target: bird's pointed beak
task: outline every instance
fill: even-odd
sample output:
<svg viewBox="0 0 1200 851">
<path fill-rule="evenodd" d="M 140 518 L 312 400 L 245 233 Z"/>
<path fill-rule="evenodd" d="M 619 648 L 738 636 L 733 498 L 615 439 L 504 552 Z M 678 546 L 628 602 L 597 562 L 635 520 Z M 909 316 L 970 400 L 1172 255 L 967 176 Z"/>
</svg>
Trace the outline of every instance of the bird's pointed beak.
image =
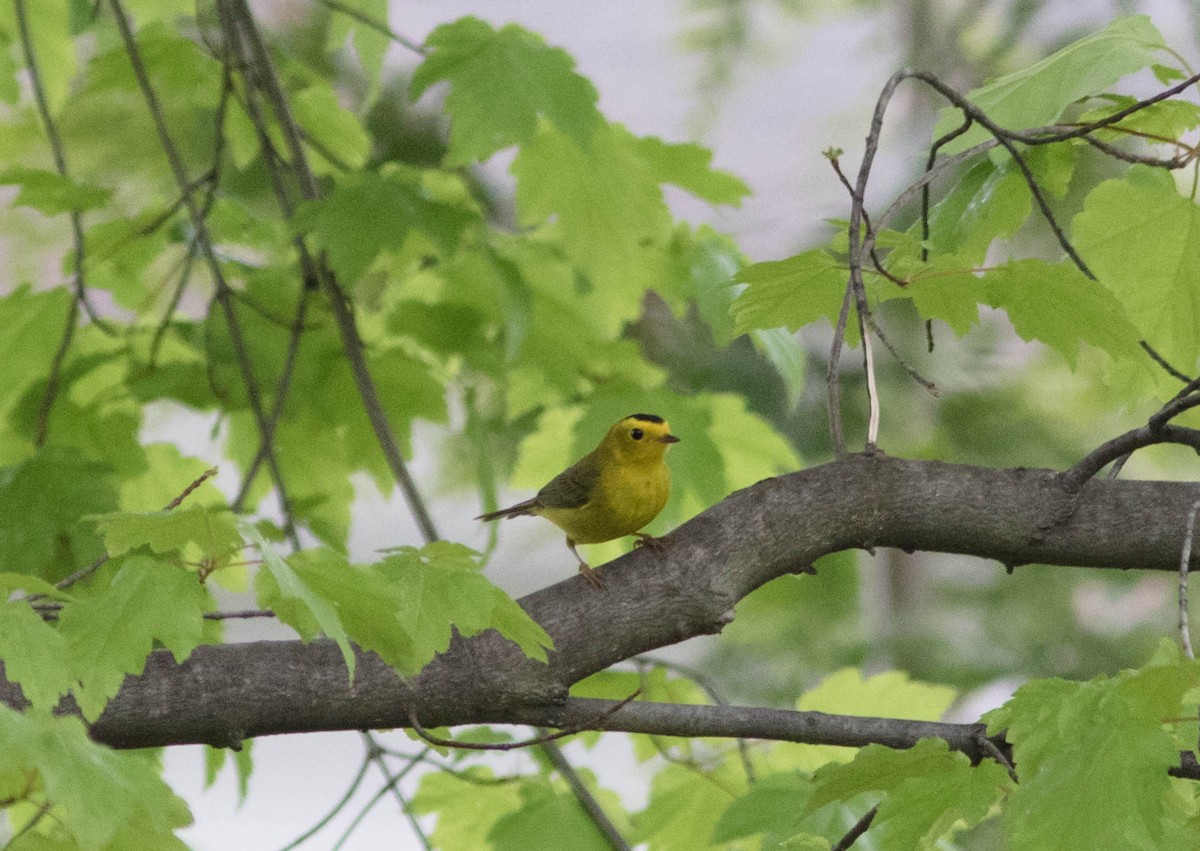
<svg viewBox="0 0 1200 851">
<path fill-rule="evenodd" d="M 681 440 L 677 436 L 668 433 L 658 438 L 658 441 L 665 444 L 671 444 L 679 442 Z"/>
</svg>

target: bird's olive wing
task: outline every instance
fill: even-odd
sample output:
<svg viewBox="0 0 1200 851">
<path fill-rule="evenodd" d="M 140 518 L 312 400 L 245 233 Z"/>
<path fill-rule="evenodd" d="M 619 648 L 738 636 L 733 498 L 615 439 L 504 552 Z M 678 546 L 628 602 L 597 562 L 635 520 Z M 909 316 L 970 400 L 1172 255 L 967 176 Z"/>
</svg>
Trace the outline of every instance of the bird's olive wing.
<svg viewBox="0 0 1200 851">
<path fill-rule="evenodd" d="M 589 501 L 599 478 L 600 468 L 589 455 L 553 479 L 537 493 L 536 501 L 540 506 L 550 508 L 579 508 Z"/>
</svg>

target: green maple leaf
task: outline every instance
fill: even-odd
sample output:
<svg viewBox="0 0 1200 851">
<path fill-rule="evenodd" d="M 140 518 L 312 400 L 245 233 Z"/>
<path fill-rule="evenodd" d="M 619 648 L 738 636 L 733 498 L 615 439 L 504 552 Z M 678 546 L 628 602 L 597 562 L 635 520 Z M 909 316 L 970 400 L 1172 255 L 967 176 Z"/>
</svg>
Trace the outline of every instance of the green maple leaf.
<svg viewBox="0 0 1200 851">
<path fill-rule="evenodd" d="M 423 663 L 418 661 L 409 626 L 400 621 L 398 591 L 377 571 L 368 566 L 351 565 L 344 556 L 327 549 L 304 551 L 289 558 L 288 563 L 299 581 L 310 591 L 332 607 L 349 640 L 363 649 L 374 652 L 389 665 L 407 673 L 415 673 Z M 310 606 L 306 608 L 296 599 L 281 599 L 274 590 L 263 594 L 270 586 L 263 583 L 268 577 L 260 573 L 260 599 L 263 604 L 273 607 L 278 615 L 306 637 L 316 634 L 318 625 Z"/>
<path fill-rule="evenodd" d="M 804 817 L 807 803 L 812 790 L 810 778 L 798 772 L 780 773 L 759 778 L 746 794 L 738 798 L 725 809 L 716 825 L 712 839 L 713 843 L 724 842 L 763 833 L 775 839 L 775 845 L 784 837 L 793 835 Z M 769 839 L 764 841 L 764 847 L 773 847 Z"/>
<path fill-rule="evenodd" d="M 753 329 L 767 329 L 783 327 L 793 332 L 823 317 L 835 328 L 848 282 L 848 270 L 824 249 L 813 249 L 781 261 L 769 261 L 749 265 L 738 272 L 734 281 L 746 285 L 731 306 L 737 333 L 745 333 Z M 847 324 L 847 340 L 857 340 L 857 324 L 852 321 Z"/>
<path fill-rule="evenodd" d="M 693 195 L 715 204 L 738 205 L 742 198 L 750 194 L 750 189 L 742 180 L 729 173 L 711 169 L 712 151 L 693 143 L 668 143 L 655 137 L 643 137 L 635 141 L 638 153 L 649 165 L 658 181 L 678 186 Z"/>
<path fill-rule="evenodd" d="M 889 263 L 890 272 L 908 280 L 907 286 L 899 287 L 889 282 L 881 283 L 880 301 L 901 298 L 910 299 L 922 318 L 943 320 L 960 338 L 979 321 L 978 306 L 983 294 L 982 284 L 969 263 L 957 256 L 936 256 L 926 263 L 917 261 Z"/>
<path fill-rule="evenodd" d="M 579 148 L 587 148 L 592 132 L 602 121 L 595 107 L 598 95 L 590 82 L 574 72 L 574 61 L 564 50 L 548 47 L 539 36 L 512 23 L 497 30 L 478 18 L 468 17 L 437 27 L 425 41 L 430 52 L 412 76 L 412 96 L 417 98 L 436 82 L 447 81 L 452 85 L 444 107 L 452 118 L 446 165 L 459 166 L 484 160 L 502 148 L 527 141 L 536 132 L 539 118 L 546 119 Z"/>
<path fill-rule="evenodd" d="M 108 553 L 112 556 L 118 556 L 144 545 L 154 552 L 162 554 L 176 552 L 191 544 L 197 544 L 208 558 L 219 559 L 241 549 L 243 542 L 238 532 L 238 519 L 227 509 L 199 506 L 143 514 L 114 513 L 90 517 L 102 533 Z"/>
<path fill-rule="evenodd" d="M 671 764 L 657 773 L 651 783 L 650 799 L 646 808 L 634 816 L 635 830 L 634 841 L 649 843 L 649 847 L 663 851 L 689 851 L 709 847 L 718 824 L 732 797 L 745 792 L 745 781 L 724 763 L 711 772 L 700 772 L 684 766 Z"/>
<path fill-rule="evenodd" d="M 466 226 L 479 218 L 475 211 L 433 198 L 417 180 L 397 166 L 387 166 L 379 172 L 358 172 L 339 180 L 327 198 L 308 202 L 297 211 L 293 224 L 299 232 L 311 232 L 316 245 L 327 250 L 331 264 L 346 282 L 352 282 L 358 279 L 383 249 L 400 250 L 411 233 L 418 232 L 428 237 L 434 245 L 447 252 L 453 249 Z"/>
<path fill-rule="evenodd" d="M 922 740 L 908 750 L 895 750 L 878 745 L 870 745 L 859 750 L 852 762 L 825 766 L 814 776 L 807 806 L 809 813 L 831 803 L 848 800 L 866 792 L 886 792 L 870 830 L 881 848 L 899 851 L 934 848 L 939 840 L 953 829 L 970 827 L 984 819 L 997 799 L 1014 786 L 1005 768 L 990 759 L 973 768 L 965 754 L 950 751 L 942 740 Z"/>
<path fill-rule="evenodd" d="M 228 763 L 232 763 L 237 781 L 239 806 L 245 801 L 248 790 L 248 782 L 253 770 L 253 752 L 254 738 L 242 741 L 242 747 L 236 751 L 226 747 L 204 746 L 205 760 L 205 777 L 204 784 L 206 791 L 212 787 L 223 767 Z"/>
<path fill-rule="evenodd" d="M 67 662 L 68 656 L 66 643 L 62 635 L 50 625 L 25 602 L 14 601 L 0 604 L 0 657 L 4 662 L 4 674 L 7 679 L 21 687 L 21 691 L 34 708 L 53 709 L 60 697 L 69 691 L 74 682 L 74 676 Z"/>
<path fill-rule="evenodd" d="M 1019 336 L 1026 341 L 1039 340 L 1058 351 L 1074 368 L 1082 341 L 1109 352 L 1116 358 L 1129 358 L 1138 352 L 1138 332 L 1126 317 L 1123 307 L 1109 290 L 1085 276 L 1072 264 L 1067 261 L 1051 264 L 1038 260 L 1021 260 L 987 271 L 983 280 L 985 299 L 988 304 L 1005 310 Z"/>
<path fill-rule="evenodd" d="M 4 363 L 5 380 L 0 386 L 0 416 L 6 417 L 30 385 L 45 376 L 64 329 L 71 296 L 67 289 L 61 288 L 33 294 L 27 286 L 21 286 L 0 299 L 0 362 Z"/>
<path fill-rule="evenodd" d="M 482 575 L 477 553 L 462 545 L 448 542 L 436 542 L 420 548 L 399 547 L 375 567 L 392 589 L 398 604 L 397 616 L 413 643 L 417 670 L 449 646 L 452 626 L 465 637 L 492 629 L 516 643 L 527 656 L 545 662 L 553 643 L 548 634 L 511 599 Z"/>
<path fill-rule="evenodd" d="M 430 836 L 435 847 L 445 849 L 489 847 L 488 834 L 499 819 L 521 807 L 521 782 L 499 783 L 492 769 L 484 766 L 470 766 L 459 776 L 443 772 L 429 772 L 422 777 L 419 787 L 411 802 L 414 813 L 437 816 L 436 824 Z"/>
<path fill-rule="evenodd" d="M 1178 662 L 1162 661 L 1142 669 L 1080 683 L 1057 680 L 1035 680 L 1021 687 L 1006 705 L 986 716 L 990 731 L 1005 730 L 1022 777 L 1005 808 L 1013 848 L 1053 849 L 1107 847 L 1116 836 L 1125 848 L 1160 849 L 1166 802 L 1171 782 L 1166 770 L 1178 762 L 1178 745 L 1162 720 L 1184 714 L 1183 696 L 1196 685 L 1200 672 L 1193 661 Z"/>
<path fill-rule="evenodd" d="M 521 807 L 500 817 L 486 835 L 494 851 L 558 851 L 565 848 L 582 851 L 604 851 L 613 847 L 569 790 L 544 782 L 527 782 L 520 785 Z M 610 818 L 621 811 L 619 799 L 613 793 L 605 793 L 601 798 L 606 813 Z M 590 771 L 584 770 L 579 773 L 593 782 Z"/>
<path fill-rule="evenodd" d="M 182 568 L 141 555 L 133 555 L 122 560 L 110 584 L 98 594 L 78 597 L 63 608 L 60 617 L 60 629 L 69 649 L 71 662 L 79 684 L 73 691 L 85 719 L 96 720 L 108 700 L 117 692 L 127 674 L 140 674 L 155 643 L 159 642 L 171 651 L 177 662 L 182 662 L 203 639 L 203 613 L 214 609 L 211 598 L 192 573 Z"/>
<path fill-rule="evenodd" d="M 112 195 L 112 190 L 91 184 L 82 183 L 56 172 L 23 167 L 12 167 L 0 172 L 0 185 L 16 185 L 21 188 L 11 205 L 29 207 L 49 216 L 69 211 L 82 211 L 104 206 Z"/>
<path fill-rule="evenodd" d="M 32 573 L 57 578 L 100 554 L 101 548 L 88 523 L 82 520 L 86 516 L 116 508 L 116 492 L 108 477 L 109 468 L 81 458 L 75 451 L 47 447 L 15 466 L 0 469 L 0 542 L 0 570 Z"/>
<path fill-rule="evenodd" d="M 1111 126 L 1145 135 L 1145 140 L 1152 144 L 1166 144 L 1168 140 L 1175 140 L 1200 124 L 1200 106 L 1186 101 L 1172 99 L 1145 106 Z M 1126 95 L 1104 94 L 1100 99 L 1106 105 L 1091 109 L 1079 115 L 1076 121 L 1082 124 L 1094 122 L 1131 106 L 1138 102 L 1136 98 Z M 1097 136 L 1108 141 L 1126 140 L 1129 134 L 1110 129 L 1097 131 Z"/>
<path fill-rule="evenodd" d="M 935 257 L 944 254 L 952 254 L 962 258 L 966 264 L 982 264 L 992 242 L 998 238 L 1011 238 L 1027 218 L 1031 207 L 1031 197 L 1022 174 L 1014 167 L 998 166 L 989 159 L 983 159 L 964 174 L 947 194 L 931 211 L 929 247 Z"/>
<path fill-rule="evenodd" d="M 173 831 L 192 822 L 186 804 L 163 782 L 157 754 L 151 752 L 115 751 L 90 741 L 85 725 L 77 717 L 52 715 L 49 711 L 16 712 L 6 706 L 0 706 L 0 749 L 4 754 L 5 769 L 24 771 L 40 778 L 39 794 L 48 806 L 53 805 L 54 822 L 77 841 L 70 848 L 140 848 L 181 849 L 185 847 Z M 45 847 L 62 848 L 57 844 Z"/>
<path fill-rule="evenodd" d="M 580 148 L 572 139 L 543 122 L 537 134 L 524 143 L 510 170 L 517 179 L 516 202 L 520 224 L 533 228 L 554 220 L 550 233 L 558 236 L 570 260 L 590 278 L 597 290 L 607 295 L 607 328 L 614 332 L 624 320 L 637 314 L 639 296 L 647 288 L 660 282 L 654 268 L 662 247 L 670 238 L 672 224 L 654 168 L 641 154 L 639 140 L 619 125 L 600 125 L 586 148 Z"/>
<path fill-rule="evenodd" d="M 344 625 L 333 602 L 316 588 L 269 544 L 257 528 L 243 522 L 240 527 L 241 533 L 259 548 L 265 569 L 258 572 L 257 595 L 260 605 L 270 607 L 282 621 L 297 630 L 303 639 L 311 639 L 319 630 L 336 643 L 346 663 L 349 681 L 353 681 L 356 664 L 356 658 Z"/>
<path fill-rule="evenodd" d="M 1168 361 L 1188 370 L 1200 354 L 1200 311 L 1196 307 L 1195 293 L 1200 289 L 1200 209 L 1189 199 L 1179 194 L 1170 175 L 1149 167 L 1134 166 L 1123 179 L 1105 181 L 1090 192 L 1073 224 L 1074 245 L 1103 285 L 1112 292 L 1143 339 L 1151 343 Z"/>
<path fill-rule="evenodd" d="M 311 86 L 291 96 L 290 101 L 297 122 L 311 141 L 317 155 L 316 159 L 325 171 L 333 167 L 326 164 L 323 152 L 328 154 L 339 167 L 360 168 L 365 164 L 371 149 L 371 139 L 358 117 L 341 105 L 331 84 L 323 82 Z"/>
<path fill-rule="evenodd" d="M 341 645 L 344 640 L 374 652 L 403 674 L 415 674 L 435 656 L 448 648 L 453 628 L 467 637 L 493 628 L 519 645 L 524 653 L 545 662 L 552 640 L 520 607 L 482 576 L 477 554 L 460 545 L 441 541 L 421 548 L 400 547 L 375 565 L 350 565 L 344 556 L 325 549 L 296 554 L 284 562 L 288 591 L 279 580 L 279 571 L 260 572 L 258 582 L 260 604 L 272 607 L 278 616 L 308 640 L 322 630 Z M 338 630 L 341 636 L 330 634 L 330 627 Z"/>
</svg>

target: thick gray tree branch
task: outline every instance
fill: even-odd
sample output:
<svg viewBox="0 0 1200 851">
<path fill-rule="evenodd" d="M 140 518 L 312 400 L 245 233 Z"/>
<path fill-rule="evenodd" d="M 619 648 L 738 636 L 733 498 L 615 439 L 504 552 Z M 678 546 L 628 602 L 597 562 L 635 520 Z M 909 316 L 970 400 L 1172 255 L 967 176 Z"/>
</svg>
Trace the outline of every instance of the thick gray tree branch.
<svg viewBox="0 0 1200 851">
<path fill-rule="evenodd" d="M 698 635 L 717 632 L 732 619 L 735 604 L 753 589 L 785 573 L 805 571 L 821 555 L 845 549 L 885 547 L 975 555 L 1011 566 L 1030 563 L 1177 571 L 1188 511 L 1200 487 L 1178 482 L 1091 480 L 1071 492 L 1060 473 L 1037 469 L 996 469 L 857 454 L 823 466 L 764 481 L 737 493 L 677 529 L 665 554 L 639 549 L 603 567 L 607 588 L 597 593 L 576 576 L 524 597 L 519 603 L 552 635 L 556 648 L 547 665 L 525 658 L 514 644 L 493 633 L 457 640 L 407 685 L 374 655 L 362 653 L 353 685 L 333 643 L 267 642 L 200 647 L 180 666 L 165 651 L 152 654 L 142 676 L 129 678 L 91 730 L 97 740 L 122 748 L 199 742 L 235 747 L 245 737 L 295 732 L 405 727 L 412 709 L 423 726 L 505 722 L 568 727 L 589 716 L 585 702 L 566 701 L 570 685 L 617 662 Z M 678 707 L 630 706 L 601 720 L 606 729 L 638 729 L 692 736 L 703 719 L 705 735 L 739 736 L 796 739 L 778 734 L 784 718 L 793 731 L 817 722 L 759 710 Z M 913 722 L 843 719 L 853 743 L 906 741 L 901 725 Z M 20 706 L 20 692 L 4 683 L 0 699 Z M 976 729 L 921 734 L 976 736 Z M 827 731 L 805 741 L 832 741 Z"/>
</svg>

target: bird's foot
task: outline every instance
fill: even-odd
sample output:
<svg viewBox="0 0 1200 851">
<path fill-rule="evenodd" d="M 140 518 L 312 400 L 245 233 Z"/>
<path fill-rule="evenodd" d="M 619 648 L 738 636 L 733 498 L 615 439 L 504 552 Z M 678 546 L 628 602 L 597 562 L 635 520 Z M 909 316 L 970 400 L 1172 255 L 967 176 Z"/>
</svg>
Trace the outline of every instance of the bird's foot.
<svg viewBox="0 0 1200 851">
<path fill-rule="evenodd" d="M 603 590 L 605 586 L 603 578 L 599 572 L 583 561 L 579 562 L 579 574 L 594 588 L 598 590 Z"/>
<path fill-rule="evenodd" d="M 672 542 L 669 535 L 657 537 L 652 536 L 646 533 L 639 532 L 635 532 L 634 535 L 637 539 L 634 543 L 634 548 L 642 547 L 646 547 L 659 554 L 662 554 Z"/>
</svg>

